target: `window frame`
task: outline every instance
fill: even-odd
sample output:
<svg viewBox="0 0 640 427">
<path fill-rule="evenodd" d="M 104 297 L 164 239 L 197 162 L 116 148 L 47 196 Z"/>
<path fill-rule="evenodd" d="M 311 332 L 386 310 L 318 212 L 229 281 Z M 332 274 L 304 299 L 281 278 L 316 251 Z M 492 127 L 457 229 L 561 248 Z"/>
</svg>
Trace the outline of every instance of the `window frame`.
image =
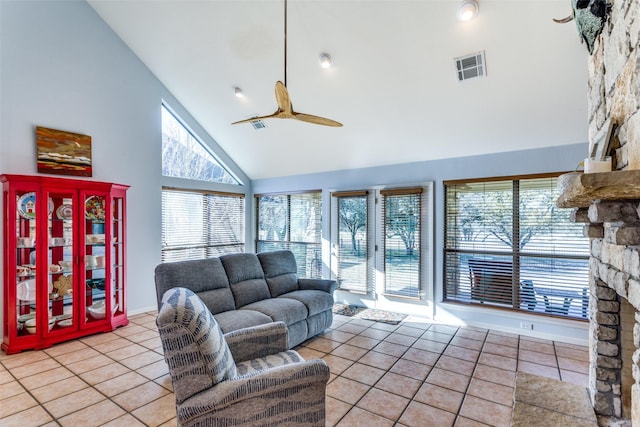
<svg viewBox="0 0 640 427">
<path fill-rule="evenodd" d="M 443 264 L 442 301 L 446 303 L 463 304 L 528 313 L 528 314 L 557 316 L 577 320 L 586 320 L 588 316 L 588 308 L 584 306 L 588 299 L 588 291 L 585 295 L 584 287 L 588 287 L 588 272 L 581 296 L 577 290 L 573 293 L 573 286 L 557 287 L 558 293 L 575 294 L 574 298 L 582 301 L 582 309 L 569 307 L 566 313 L 546 309 L 553 306 L 544 296 L 544 313 L 535 309 L 538 299 L 537 292 L 532 288 L 530 297 L 525 292 L 525 280 L 521 280 L 523 275 L 522 264 L 536 259 L 540 261 L 551 260 L 586 262 L 588 268 L 589 252 L 588 238 L 581 236 L 582 244 L 577 243 L 572 248 L 576 249 L 575 253 L 569 253 L 569 245 L 563 247 L 566 253 L 557 250 L 554 245 L 553 250 L 546 249 L 523 250 L 521 239 L 521 207 L 520 200 L 530 188 L 526 186 L 527 181 L 534 182 L 535 180 L 556 179 L 565 172 L 479 178 L 443 181 Z M 512 234 L 510 251 L 485 249 L 463 249 L 454 246 L 461 241 L 452 239 L 450 235 L 460 236 L 458 228 L 453 234 L 450 222 L 450 202 L 449 193 L 457 186 L 482 183 L 495 184 L 511 182 L 512 200 L 511 204 Z M 468 297 L 457 296 L 465 291 L 462 278 L 463 262 L 461 256 L 466 254 L 471 256 L 510 259 L 510 261 L 493 261 L 493 265 L 486 270 L 488 274 L 493 275 L 495 283 L 506 283 L 506 278 L 510 277 L 511 307 L 506 302 L 494 301 L 474 301 L 473 293 L 474 283 L 470 281 L 468 292 L 471 292 Z M 581 225 L 568 222 L 564 225 L 567 230 L 578 229 Z M 471 262 L 469 259 L 469 280 L 474 281 Z M 562 237 L 562 233 L 553 234 L 555 244 L 557 238 Z M 532 301 L 534 309 L 527 308 Z M 449 261 L 455 255 L 456 261 Z M 485 259 L 490 266 L 492 261 Z M 585 253 L 579 255 L 580 249 Z M 447 291 L 455 288 L 454 292 Z M 460 208 L 456 203 L 455 208 Z M 556 301 L 550 296 L 551 301 Z M 454 218 L 460 218 L 459 214 Z"/>
</svg>

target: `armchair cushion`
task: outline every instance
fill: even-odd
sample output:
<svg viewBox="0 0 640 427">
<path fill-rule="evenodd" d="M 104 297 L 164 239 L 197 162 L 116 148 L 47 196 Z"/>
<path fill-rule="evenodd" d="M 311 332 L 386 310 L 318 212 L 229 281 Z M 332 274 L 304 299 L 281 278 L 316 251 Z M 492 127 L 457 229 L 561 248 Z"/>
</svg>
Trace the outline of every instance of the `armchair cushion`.
<svg viewBox="0 0 640 427">
<path fill-rule="evenodd" d="M 172 379 L 176 401 L 180 403 L 195 394 L 223 381 L 237 376 L 236 366 L 229 348 L 221 330 L 211 313 L 204 304 L 201 299 L 190 290 L 185 288 L 176 287 L 167 291 L 162 298 L 162 305 L 156 321 L 161 336 L 164 353 Z"/>
</svg>

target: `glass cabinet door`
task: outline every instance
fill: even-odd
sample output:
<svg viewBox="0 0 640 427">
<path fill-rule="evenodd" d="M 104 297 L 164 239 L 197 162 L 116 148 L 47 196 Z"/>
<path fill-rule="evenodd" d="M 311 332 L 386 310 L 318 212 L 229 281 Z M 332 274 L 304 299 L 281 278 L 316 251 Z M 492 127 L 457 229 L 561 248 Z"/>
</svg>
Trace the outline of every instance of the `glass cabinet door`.
<svg viewBox="0 0 640 427">
<path fill-rule="evenodd" d="M 113 213 L 111 259 L 110 258 L 111 270 L 111 289 L 112 313 L 115 315 L 123 314 L 125 309 L 124 303 L 125 299 L 124 292 L 124 233 L 124 214 L 125 206 L 123 197 L 114 197 L 113 202 Z"/>
<path fill-rule="evenodd" d="M 84 248 L 84 260 L 85 280 L 84 287 L 85 291 L 86 319 L 87 324 L 103 321 L 106 317 L 107 294 L 105 281 L 106 271 L 106 255 L 105 214 L 106 196 L 86 194 L 84 198 L 84 210 L 85 232 L 83 244 Z"/>
<path fill-rule="evenodd" d="M 48 302 L 48 331 L 53 332 L 79 326 L 74 324 L 75 298 L 73 291 L 73 281 L 76 274 L 74 262 L 74 240 L 73 236 L 74 224 L 74 195 L 64 191 L 47 193 L 50 207 L 48 213 L 48 240 L 46 246 L 46 252 L 47 256 L 44 273 L 46 277 Z"/>
<path fill-rule="evenodd" d="M 28 335 L 36 333 L 37 305 L 36 256 L 36 241 L 37 237 L 36 206 L 37 201 L 36 192 L 16 191 L 16 198 L 16 259 L 16 279 L 16 293 L 17 335 Z"/>
</svg>

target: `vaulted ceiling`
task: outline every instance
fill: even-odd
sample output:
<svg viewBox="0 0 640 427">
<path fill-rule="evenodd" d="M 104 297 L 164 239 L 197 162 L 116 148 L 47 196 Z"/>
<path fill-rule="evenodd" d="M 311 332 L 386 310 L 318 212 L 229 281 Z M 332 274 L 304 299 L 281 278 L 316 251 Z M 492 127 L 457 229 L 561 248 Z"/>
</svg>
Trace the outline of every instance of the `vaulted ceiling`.
<svg viewBox="0 0 640 427">
<path fill-rule="evenodd" d="M 566 17 L 571 11 L 570 0 L 479 0 L 480 12 L 476 19 L 466 22 L 456 21 L 457 0 L 289 0 L 287 18 L 287 85 L 295 111 L 328 117 L 344 124 L 341 128 L 327 127 L 289 120 L 267 120 L 265 129 L 255 130 L 251 124 L 230 125 L 235 121 L 276 111 L 275 81 L 284 79 L 284 0 L 148 0 L 87 0 L 99 14 L 251 179 L 256 179 L 579 143 L 587 141 L 587 49 L 580 42 L 574 23 L 556 24 L 551 19 Z M 453 58 L 484 50 L 487 76 L 458 83 Z M 335 66 L 327 70 L 320 67 L 317 59 L 323 51 L 332 55 Z M 237 86 L 245 92 L 245 98 L 234 97 L 233 88 Z"/>
</svg>

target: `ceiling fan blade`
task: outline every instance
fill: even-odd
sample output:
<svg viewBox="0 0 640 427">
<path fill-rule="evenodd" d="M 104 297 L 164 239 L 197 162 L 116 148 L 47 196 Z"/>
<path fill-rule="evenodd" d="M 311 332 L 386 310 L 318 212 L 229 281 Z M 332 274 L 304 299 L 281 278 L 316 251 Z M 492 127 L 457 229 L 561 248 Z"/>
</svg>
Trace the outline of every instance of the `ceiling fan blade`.
<svg viewBox="0 0 640 427">
<path fill-rule="evenodd" d="M 277 111 L 272 114 L 263 116 L 258 116 L 238 121 L 231 123 L 232 125 L 245 123 L 249 123 L 260 120 L 264 119 L 275 118 L 283 118 L 278 116 L 282 113 L 279 112 L 281 111 Z"/>
<path fill-rule="evenodd" d="M 315 124 L 334 127 L 342 127 L 343 125 L 339 122 L 326 118 L 318 116 L 303 113 L 293 112 L 293 118 L 302 121 L 310 123 Z"/>
<path fill-rule="evenodd" d="M 278 106 L 279 110 L 291 114 L 292 110 L 291 101 L 286 87 L 281 81 L 277 81 L 275 87 L 275 93 Z"/>
</svg>

